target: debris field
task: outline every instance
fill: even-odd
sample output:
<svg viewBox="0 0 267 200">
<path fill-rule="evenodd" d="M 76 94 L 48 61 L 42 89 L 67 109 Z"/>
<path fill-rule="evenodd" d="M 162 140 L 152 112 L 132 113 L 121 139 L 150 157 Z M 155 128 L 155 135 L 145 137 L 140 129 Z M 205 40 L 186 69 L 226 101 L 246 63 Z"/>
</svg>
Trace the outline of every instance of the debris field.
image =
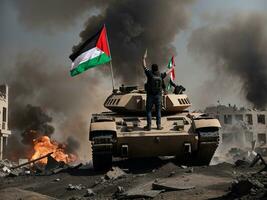
<svg viewBox="0 0 267 200">
<path fill-rule="evenodd" d="M 108 171 L 98 172 L 94 171 L 92 163 L 84 164 L 77 164 L 72 166 L 60 163 L 48 157 L 48 164 L 42 168 L 35 165 L 28 165 L 18 168 L 14 167 L 11 162 L 4 160 L 0 162 L 0 199 L 67 199 L 71 200 L 80 199 L 153 199 L 236 199 L 267 199 L 267 172 L 264 165 L 259 162 L 252 166 L 246 161 L 237 161 L 235 164 L 223 163 L 211 166 L 187 166 L 179 165 L 175 159 L 163 159 L 157 158 L 114 161 L 113 168 Z"/>
</svg>

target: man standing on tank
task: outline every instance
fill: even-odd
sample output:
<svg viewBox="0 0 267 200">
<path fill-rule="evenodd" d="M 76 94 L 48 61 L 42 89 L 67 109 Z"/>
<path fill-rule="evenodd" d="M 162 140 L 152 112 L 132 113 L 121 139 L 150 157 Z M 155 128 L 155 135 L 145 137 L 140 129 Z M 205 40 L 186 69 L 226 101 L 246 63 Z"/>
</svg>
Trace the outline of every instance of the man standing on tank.
<svg viewBox="0 0 267 200">
<path fill-rule="evenodd" d="M 145 73 L 147 77 L 147 82 L 145 85 L 145 89 L 147 94 L 146 103 L 147 127 L 146 125 L 144 128 L 147 132 L 151 130 L 152 111 L 153 105 L 155 105 L 156 117 L 157 130 L 162 130 L 161 123 L 161 106 L 162 90 L 166 91 L 165 90 L 164 78 L 173 70 L 171 69 L 161 74 L 156 63 L 151 65 L 151 69 L 148 69 L 146 63 L 147 53 L 147 49 L 143 57 L 143 68 Z"/>
</svg>

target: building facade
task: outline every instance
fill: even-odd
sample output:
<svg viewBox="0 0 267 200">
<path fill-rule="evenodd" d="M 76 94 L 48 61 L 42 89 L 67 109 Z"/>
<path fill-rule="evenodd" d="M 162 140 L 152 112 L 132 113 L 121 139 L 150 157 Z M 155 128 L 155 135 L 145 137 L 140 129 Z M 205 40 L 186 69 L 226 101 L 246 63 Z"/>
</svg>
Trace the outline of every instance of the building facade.
<svg viewBox="0 0 267 200">
<path fill-rule="evenodd" d="M 8 128 L 8 86 L 6 85 L 0 85 L 0 159 L 1 161 L 4 157 L 4 156 L 8 142 L 8 137 L 11 133 L 11 132 Z"/>
<path fill-rule="evenodd" d="M 266 140 L 267 128 L 266 121 L 267 111 L 257 110 L 256 109 L 238 108 L 236 106 L 228 105 L 230 106 L 221 105 L 217 105 L 219 106 L 206 107 L 205 112 L 219 120 L 222 126 L 221 133 L 221 137 L 222 143 L 236 142 L 238 144 L 242 144 L 249 147 L 252 141 L 256 141 L 256 147 L 261 145 L 266 144 Z"/>
</svg>

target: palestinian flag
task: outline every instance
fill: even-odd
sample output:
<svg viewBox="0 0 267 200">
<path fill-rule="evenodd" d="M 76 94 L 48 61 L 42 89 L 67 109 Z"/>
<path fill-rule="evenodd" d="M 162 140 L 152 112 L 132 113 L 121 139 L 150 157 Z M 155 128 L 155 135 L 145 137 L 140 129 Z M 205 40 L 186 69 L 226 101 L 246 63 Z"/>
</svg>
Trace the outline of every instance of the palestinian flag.
<svg viewBox="0 0 267 200">
<path fill-rule="evenodd" d="M 175 82 L 174 81 L 175 77 L 175 67 L 174 56 L 172 56 L 171 59 L 170 59 L 167 67 L 170 69 L 172 69 L 171 73 L 170 74 L 170 81 Z M 169 81 L 168 87 L 167 85 L 167 90 L 170 90 L 171 89 L 171 85 Z"/>
<path fill-rule="evenodd" d="M 106 30 L 106 26 L 103 26 L 103 28 L 93 36 L 86 41 L 85 42 L 85 43 L 80 46 L 78 50 L 69 56 L 69 57 L 72 61 L 71 71 L 70 72 L 71 76 L 74 76 L 79 74 L 89 69 L 108 62 L 111 61 L 111 56 L 109 48 Z"/>
</svg>

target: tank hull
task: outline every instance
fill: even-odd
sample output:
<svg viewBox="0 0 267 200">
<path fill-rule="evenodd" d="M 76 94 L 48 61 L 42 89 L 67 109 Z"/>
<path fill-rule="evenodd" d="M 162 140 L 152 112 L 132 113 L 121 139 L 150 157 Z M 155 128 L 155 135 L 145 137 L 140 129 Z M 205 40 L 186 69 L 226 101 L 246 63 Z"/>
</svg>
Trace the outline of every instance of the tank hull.
<svg viewBox="0 0 267 200">
<path fill-rule="evenodd" d="M 168 116 L 163 116 L 161 121 L 164 128 L 163 130 L 156 130 L 155 120 L 153 120 L 151 131 L 144 131 L 143 127 L 146 125 L 146 118 L 143 116 L 132 116 L 124 117 L 111 112 L 109 113 L 105 113 L 93 115 L 90 130 L 90 140 L 92 141 L 93 157 L 98 157 L 98 155 L 109 155 L 109 157 L 104 160 L 110 159 L 111 157 L 126 158 L 156 157 L 159 156 L 175 156 L 180 163 L 187 164 L 208 165 L 219 143 L 219 135 L 218 130 L 220 125 L 217 119 L 196 117 L 187 112 Z M 104 164 L 111 167 L 111 164 Z M 95 164 L 96 168 L 100 167 Z"/>
</svg>

